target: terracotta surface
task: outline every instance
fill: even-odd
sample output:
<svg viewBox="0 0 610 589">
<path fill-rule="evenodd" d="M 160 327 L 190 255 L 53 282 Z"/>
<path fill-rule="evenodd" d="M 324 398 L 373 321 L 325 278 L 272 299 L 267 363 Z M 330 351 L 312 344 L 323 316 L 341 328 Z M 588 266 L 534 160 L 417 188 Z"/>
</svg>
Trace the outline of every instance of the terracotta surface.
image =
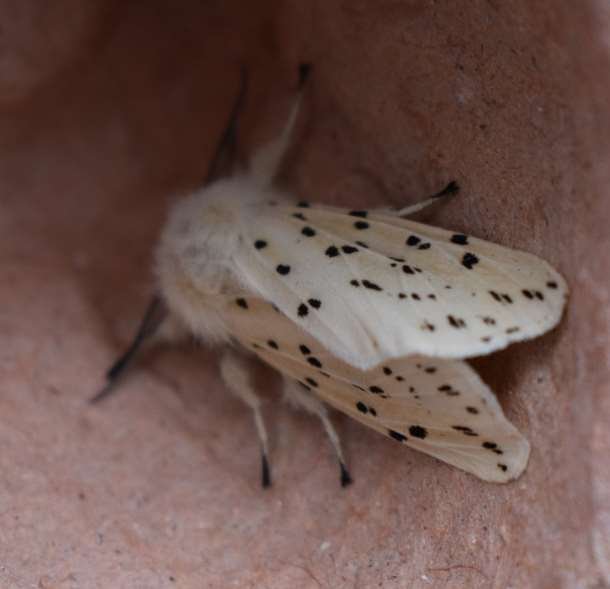
<svg viewBox="0 0 610 589">
<path fill-rule="evenodd" d="M 604 588 L 610 581 L 609 285 L 610 231 L 610 19 L 605 2 L 558 0 L 456 3 L 447 1 L 268 2 L 249 15 L 253 3 L 152 0 L 145 3 L 7 0 L 0 4 L 0 338 L 0 587 L 5 588 L 356 588 Z M 433 222 L 538 254 L 562 270 L 573 288 L 569 309 L 561 328 L 543 338 L 475 362 L 513 420 L 532 442 L 532 459 L 524 477 L 508 486 L 493 486 L 404 448 L 337 415 L 356 484 L 342 491 L 330 449 L 315 420 L 270 403 L 265 412 L 272 430 L 275 486 L 265 493 L 260 489 L 258 452 L 251 415 L 221 386 L 213 353 L 186 347 L 150 352 L 124 383 L 119 394 L 98 407 L 86 403 L 103 381 L 103 372 L 131 338 L 151 291 L 150 254 L 169 202 L 200 182 L 238 86 L 239 63 L 247 63 L 253 84 L 242 126 L 244 154 L 279 127 L 295 85 L 294 67 L 300 60 L 313 61 L 315 68 L 284 184 L 309 198 L 350 204 L 409 203 L 457 178 L 464 193 L 434 212 Z"/>
</svg>

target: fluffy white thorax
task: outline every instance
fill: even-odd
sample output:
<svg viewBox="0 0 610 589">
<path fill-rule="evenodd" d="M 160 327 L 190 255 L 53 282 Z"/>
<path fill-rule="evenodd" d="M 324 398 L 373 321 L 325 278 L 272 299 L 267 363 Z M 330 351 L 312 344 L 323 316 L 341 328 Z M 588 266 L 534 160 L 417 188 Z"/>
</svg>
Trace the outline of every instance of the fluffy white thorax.
<svg viewBox="0 0 610 589">
<path fill-rule="evenodd" d="M 240 227 L 245 223 L 255 223 L 262 203 L 278 196 L 262 188 L 244 176 L 219 181 L 186 197 L 173 207 L 162 233 L 156 256 L 156 269 L 160 290 L 171 311 L 180 317 L 198 337 L 211 342 L 227 340 L 229 336 L 219 310 L 223 300 L 227 297 L 245 291 L 232 261 L 241 239 Z"/>
</svg>

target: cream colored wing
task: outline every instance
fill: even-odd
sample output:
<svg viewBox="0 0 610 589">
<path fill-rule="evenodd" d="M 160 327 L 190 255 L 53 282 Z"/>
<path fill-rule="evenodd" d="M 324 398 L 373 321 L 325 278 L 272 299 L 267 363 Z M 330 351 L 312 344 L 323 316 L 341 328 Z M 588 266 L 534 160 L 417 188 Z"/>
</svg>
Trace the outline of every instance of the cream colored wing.
<svg viewBox="0 0 610 589">
<path fill-rule="evenodd" d="M 469 236 L 375 212 L 343 210 L 319 206 L 262 205 L 254 218 L 248 216 L 239 229 L 243 242 L 234 262 L 246 286 L 266 300 L 273 302 L 290 318 L 337 356 L 362 369 L 370 368 L 390 358 L 416 354 L 446 358 L 465 358 L 486 354 L 505 347 L 510 343 L 538 336 L 555 326 L 561 317 L 567 293 L 565 281 L 548 263 L 532 255 L 503 247 Z"/>
<path fill-rule="evenodd" d="M 519 476 L 526 466 L 529 453 L 529 443 L 505 417 L 493 393 L 466 362 L 418 356 L 391 360 L 370 371 L 361 371 L 340 360 L 271 304 L 256 298 L 239 298 L 226 303 L 225 316 L 231 331 L 240 343 L 283 374 L 293 378 L 330 405 L 394 440 L 426 453 L 490 482 L 506 482 Z"/>
</svg>

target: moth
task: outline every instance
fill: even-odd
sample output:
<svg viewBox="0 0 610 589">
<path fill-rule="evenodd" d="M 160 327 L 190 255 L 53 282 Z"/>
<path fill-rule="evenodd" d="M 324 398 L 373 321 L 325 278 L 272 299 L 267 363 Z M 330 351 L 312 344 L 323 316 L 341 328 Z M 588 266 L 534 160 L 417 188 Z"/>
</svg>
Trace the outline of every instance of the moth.
<svg viewBox="0 0 610 589">
<path fill-rule="evenodd" d="M 156 251 L 157 290 L 132 345 L 107 373 L 107 385 L 93 400 L 98 401 L 109 394 L 143 342 L 164 332 L 187 333 L 208 344 L 222 348 L 220 371 L 228 390 L 237 395 L 252 409 L 261 449 L 263 487 L 271 485 L 268 440 L 259 398 L 252 385 L 246 359 L 253 355 L 277 370 L 283 376 L 284 394 L 290 402 L 319 417 L 339 462 L 342 486 L 351 482 L 338 435 L 327 413 L 328 405 L 392 439 L 473 474 L 486 481 L 501 483 L 517 478 L 526 468 L 530 449 L 527 439 L 507 420 L 494 394 L 465 360 L 500 350 L 512 343 L 537 337 L 559 323 L 567 296 L 567 286 L 561 275 L 542 259 L 465 234 L 415 222 L 408 217 L 458 188 L 454 182 L 436 196 L 402 209 L 349 210 L 302 201 L 280 191 L 272 185 L 293 132 L 308 68 L 302 65 L 300 90 L 282 134 L 255 154 L 247 168 L 235 168 L 237 123 L 245 94 L 245 75 L 228 125 L 212 162 L 205 186 L 173 206 Z"/>
</svg>

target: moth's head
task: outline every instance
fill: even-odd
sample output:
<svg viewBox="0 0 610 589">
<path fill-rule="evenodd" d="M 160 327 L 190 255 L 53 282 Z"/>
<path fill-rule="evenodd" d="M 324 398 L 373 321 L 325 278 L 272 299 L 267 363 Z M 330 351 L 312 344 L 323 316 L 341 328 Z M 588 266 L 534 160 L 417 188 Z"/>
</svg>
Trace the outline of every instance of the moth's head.
<svg viewBox="0 0 610 589">
<path fill-rule="evenodd" d="M 237 178 L 217 181 L 178 201 L 171 209 L 166 223 L 162 231 L 156 254 L 157 269 L 162 290 L 166 290 L 167 277 L 175 281 L 179 276 L 181 281 L 187 280 L 198 290 L 203 293 L 216 294 L 221 290 L 223 279 L 230 268 L 230 258 L 238 243 L 238 232 L 236 228 L 243 213 L 243 204 L 256 197 L 256 192 L 251 189 L 247 182 Z"/>
</svg>

